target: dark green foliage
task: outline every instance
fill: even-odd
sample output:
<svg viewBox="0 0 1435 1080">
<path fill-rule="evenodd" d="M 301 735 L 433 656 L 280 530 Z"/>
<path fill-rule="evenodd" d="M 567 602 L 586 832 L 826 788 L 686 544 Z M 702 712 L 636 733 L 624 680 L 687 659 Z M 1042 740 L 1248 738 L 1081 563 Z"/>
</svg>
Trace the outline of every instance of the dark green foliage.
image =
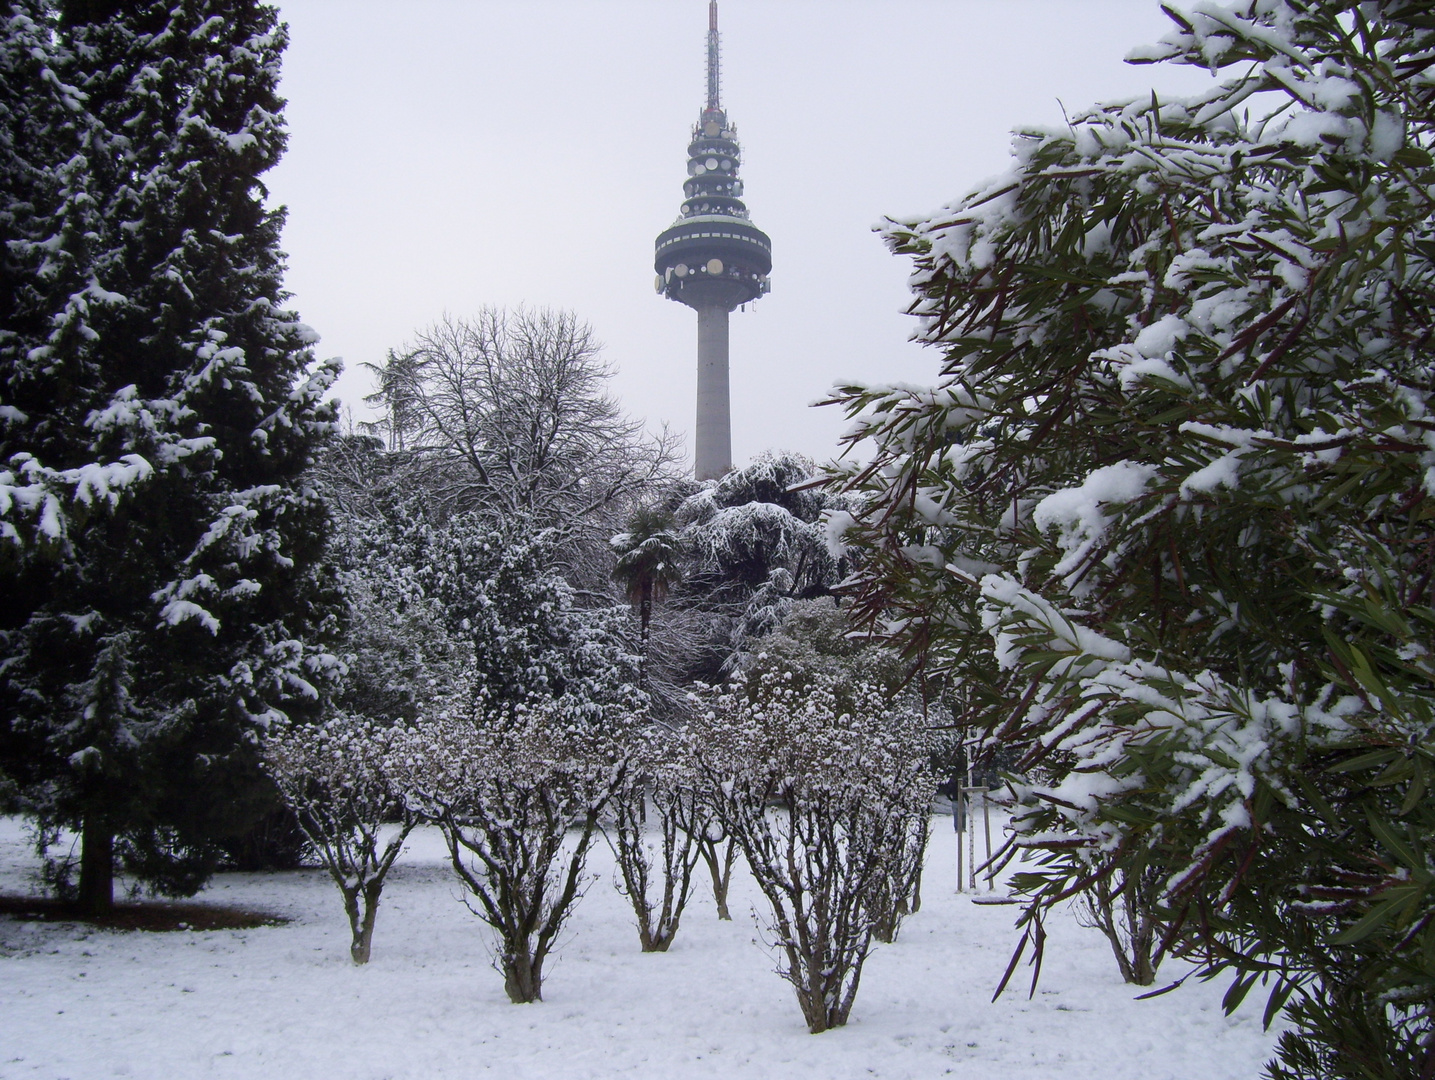
<svg viewBox="0 0 1435 1080">
<path fill-rule="evenodd" d="M 318 566 L 326 535 L 326 510 L 302 475 L 334 418 L 321 401 L 334 369 L 313 367 L 313 333 L 282 307 L 281 211 L 266 208 L 260 175 L 277 161 L 285 142 L 277 80 L 285 36 L 273 9 L 253 2 L 178 3 L 27 5 L 30 23 L 8 22 L 8 55 L 28 33 L 46 62 L 22 67 L 17 88 L 33 109 L 7 111 L 4 144 L 27 155 L 5 169 L 23 183 L 24 199 L 9 203 L 11 304 L 0 327 L 0 486 L 5 491 L 3 542 L 12 572 L 4 633 L 3 754 L 31 809 L 44 820 L 84 830 L 158 890 L 192 893 L 221 854 L 219 844 L 274 807 L 257 765 L 256 733 L 273 719 L 314 713 L 334 661 L 319 649 L 338 601 L 334 580 Z M 109 886 L 98 883 L 94 902 L 105 904 Z"/>
<path fill-rule="evenodd" d="M 693 680 L 719 681 L 729 672 L 734 658 L 748 640 L 770 632 L 797 601 L 830 595 L 846 571 L 846 560 L 832 557 L 826 542 L 826 515 L 845 506 L 844 499 L 811 487 L 815 470 L 811 462 L 795 454 L 772 453 L 707 485 L 675 485 L 662 508 L 671 508 L 681 551 L 681 582 L 673 589 L 663 627 L 654 645 L 654 671 L 682 688 Z"/>
<path fill-rule="evenodd" d="M 346 668 L 332 699 L 339 710 L 385 723 L 431 715 L 433 701 L 467 687 L 476 707 L 498 711 L 555 699 L 590 717 L 640 702 L 639 658 L 627 646 L 622 609 L 616 605 L 585 608 L 562 568 L 574 546 L 572 537 L 560 529 L 539 529 L 519 516 L 500 523 L 481 510 L 446 511 L 438 491 L 412 470 L 404 452 L 384 451 L 374 439 L 347 437 L 336 441 L 322 464 L 323 485 L 334 510 L 336 536 L 332 556 L 349 598 L 349 621 L 340 649 Z"/>
<path fill-rule="evenodd" d="M 833 476 L 862 503 L 844 537 L 862 551 L 860 612 L 949 677 L 962 718 L 1023 751 L 1014 776 L 1020 844 L 1041 852 L 1039 865 L 1016 879 L 1028 900 L 1026 938 L 1041 947 L 1040 917 L 1051 905 L 1108 881 L 1159 879 L 1163 942 L 1232 979 L 1229 1007 L 1257 988 L 1292 1021 L 1272 1076 L 1388 1080 L 1435 1076 L 1435 827 L 1427 787 L 1435 745 L 1435 488 L 1431 468 L 1435 248 L 1430 197 L 1435 126 L 1428 60 L 1435 38 L 1427 4 L 1286 1 L 1172 16 L 1178 28 L 1146 57 L 1221 69 L 1227 80 L 1196 100 L 1124 102 L 1076 117 L 1070 130 L 1025 134 L 1012 173 L 928 221 L 891 225 L 892 247 L 913 257 L 922 337 L 945 354 L 936 389 L 845 387 L 838 393 L 878 452 Z"/>
<path fill-rule="evenodd" d="M 675 532 L 673 514 L 658 508 L 640 507 L 629 521 L 628 531 L 613 537 L 611 543 L 618 560 L 612 576 L 624 589 L 630 603 L 640 618 L 640 655 L 643 667 L 642 681 L 646 686 L 650 628 L 654 603 L 663 599 L 671 588 L 682 580 L 681 545 Z"/>
</svg>

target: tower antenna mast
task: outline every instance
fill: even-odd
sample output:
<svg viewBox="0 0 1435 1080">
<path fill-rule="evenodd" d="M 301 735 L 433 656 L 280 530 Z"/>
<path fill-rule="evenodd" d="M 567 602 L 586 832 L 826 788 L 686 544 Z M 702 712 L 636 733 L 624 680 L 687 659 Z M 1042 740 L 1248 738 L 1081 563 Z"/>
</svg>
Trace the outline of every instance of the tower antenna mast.
<svg viewBox="0 0 1435 1080">
<path fill-rule="evenodd" d="M 720 39 L 717 20 L 717 0 L 709 0 L 709 28 L 707 40 L 707 109 L 712 110 L 720 109 Z"/>
</svg>

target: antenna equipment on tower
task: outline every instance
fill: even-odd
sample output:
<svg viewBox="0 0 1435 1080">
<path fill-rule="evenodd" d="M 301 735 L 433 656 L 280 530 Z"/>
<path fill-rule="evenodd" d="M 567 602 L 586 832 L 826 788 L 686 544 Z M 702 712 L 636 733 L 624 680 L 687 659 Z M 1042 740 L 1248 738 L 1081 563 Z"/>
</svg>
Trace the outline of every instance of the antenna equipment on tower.
<svg viewBox="0 0 1435 1080">
<path fill-rule="evenodd" d="M 709 29 L 707 41 L 707 110 L 720 110 L 720 38 L 717 22 L 717 0 L 709 0 Z"/>
</svg>

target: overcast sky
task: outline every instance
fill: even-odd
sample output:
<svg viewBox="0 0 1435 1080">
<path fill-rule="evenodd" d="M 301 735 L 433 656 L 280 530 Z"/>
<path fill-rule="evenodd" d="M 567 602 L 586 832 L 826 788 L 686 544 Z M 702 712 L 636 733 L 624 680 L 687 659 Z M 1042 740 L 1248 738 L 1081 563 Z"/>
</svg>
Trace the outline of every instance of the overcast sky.
<svg viewBox="0 0 1435 1080">
<path fill-rule="evenodd" d="M 362 419 L 369 382 L 364 369 L 445 313 L 464 316 L 487 304 L 570 308 L 592 324 L 617 372 L 613 388 L 631 414 L 691 435 L 695 405 L 696 313 L 653 292 L 653 240 L 679 213 L 689 131 L 703 103 L 706 0 L 342 0 L 279 0 L 292 37 L 282 77 L 291 137 L 287 156 L 267 178 L 273 199 L 290 210 L 285 236 L 293 307 L 321 334 L 320 354 L 345 359 L 339 395 Z M 742 141 L 746 205 L 775 250 L 771 295 L 732 317 L 733 451 L 738 464 L 771 447 L 831 458 L 844 423 L 837 410 L 808 408 L 836 380 L 930 382 L 937 356 L 909 342 L 907 261 L 889 254 L 871 229 L 881 218 L 928 214 L 1007 167 L 1013 127 L 1062 124 L 1062 112 L 1137 93 L 1187 93 L 1209 82 L 1203 72 L 1123 64 L 1128 49 L 1157 40 L 1170 26 L 1155 0 L 720 0 L 724 103 Z"/>
</svg>

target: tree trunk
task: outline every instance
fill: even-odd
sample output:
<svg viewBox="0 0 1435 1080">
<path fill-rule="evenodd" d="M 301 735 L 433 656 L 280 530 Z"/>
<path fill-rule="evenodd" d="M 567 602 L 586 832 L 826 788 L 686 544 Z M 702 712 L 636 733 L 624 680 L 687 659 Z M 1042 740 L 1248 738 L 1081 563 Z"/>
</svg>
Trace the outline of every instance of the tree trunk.
<svg viewBox="0 0 1435 1080">
<path fill-rule="evenodd" d="M 114 833 L 109 827 L 86 817 L 82 827 L 82 845 L 80 865 L 79 898 L 80 909 L 87 914 L 102 914 L 113 910 L 114 863 L 113 859 Z"/>
<path fill-rule="evenodd" d="M 732 921 L 728 906 L 728 895 L 736 849 L 733 841 L 728 839 L 725 855 L 719 860 L 716 843 L 705 838 L 699 838 L 698 843 L 700 853 L 710 872 L 718 918 L 725 921 Z"/>
<path fill-rule="evenodd" d="M 344 901 L 351 927 L 351 960 L 357 965 L 367 964 L 371 955 L 371 945 L 382 882 L 370 882 L 366 887 L 343 888 Z M 360 894 L 363 898 L 362 912 L 359 903 Z"/>
<path fill-rule="evenodd" d="M 846 1026 L 863 966 L 860 958 L 841 968 L 829 958 L 818 954 L 804 955 L 801 949 L 789 947 L 787 951 L 792 971 L 797 977 L 791 979 L 795 988 L 801 1009 L 811 1034 L 819 1034 L 834 1028 Z"/>
<path fill-rule="evenodd" d="M 1124 898 L 1131 942 L 1131 975 L 1128 981 L 1139 986 L 1149 986 L 1155 982 L 1156 970 L 1153 958 L 1155 923 L 1153 918 L 1140 902 L 1139 895 L 1134 886 Z"/>
<path fill-rule="evenodd" d="M 542 976 L 542 960 L 535 961 L 529 947 L 525 944 L 515 947 L 511 946 L 506 949 L 501 961 L 505 982 L 505 989 L 512 1003 L 529 1003 L 542 1000 L 541 990 Z"/>
<path fill-rule="evenodd" d="M 645 688 L 648 686 L 649 638 L 652 607 L 652 582 L 645 579 L 642 585 L 640 604 L 640 685 Z"/>
</svg>

